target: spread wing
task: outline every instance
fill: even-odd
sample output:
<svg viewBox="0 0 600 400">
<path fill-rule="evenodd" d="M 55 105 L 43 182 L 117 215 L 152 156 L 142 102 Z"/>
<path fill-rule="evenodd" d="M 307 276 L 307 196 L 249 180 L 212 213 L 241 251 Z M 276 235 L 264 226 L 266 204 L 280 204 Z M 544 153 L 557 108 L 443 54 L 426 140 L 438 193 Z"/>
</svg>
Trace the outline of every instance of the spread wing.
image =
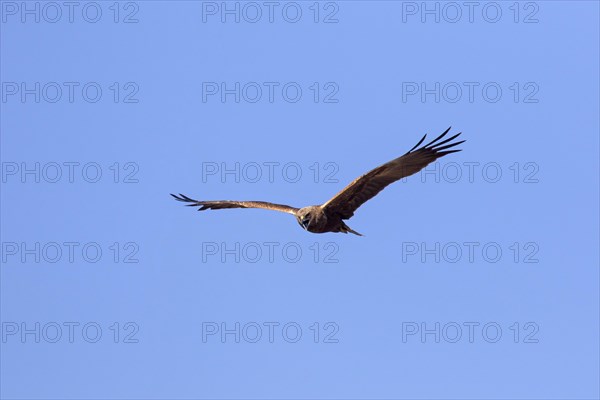
<svg viewBox="0 0 600 400">
<path fill-rule="evenodd" d="M 404 155 L 376 168 L 356 179 L 327 202 L 321 206 L 326 212 L 340 215 L 344 220 L 352 217 L 355 210 L 375 196 L 387 186 L 398 180 L 416 173 L 432 162 L 441 157 L 462 150 L 447 150 L 464 142 L 462 141 L 446 144 L 458 137 L 461 133 L 455 135 L 442 141 L 439 141 L 450 131 L 449 127 L 445 132 L 429 143 L 417 149 L 425 139 L 426 135 L 410 150 Z"/>
<path fill-rule="evenodd" d="M 188 203 L 187 206 L 200 207 L 197 211 L 201 211 L 209 209 L 213 210 L 235 208 L 257 208 L 278 211 L 288 213 L 295 215 L 295 213 L 298 209 L 290 206 L 260 201 L 231 201 L 227 200 L 209 201 L 200 201 L 192 199 L 182 194 L 177 195 L 171 194 L 176 200 Z"/>
</svg>

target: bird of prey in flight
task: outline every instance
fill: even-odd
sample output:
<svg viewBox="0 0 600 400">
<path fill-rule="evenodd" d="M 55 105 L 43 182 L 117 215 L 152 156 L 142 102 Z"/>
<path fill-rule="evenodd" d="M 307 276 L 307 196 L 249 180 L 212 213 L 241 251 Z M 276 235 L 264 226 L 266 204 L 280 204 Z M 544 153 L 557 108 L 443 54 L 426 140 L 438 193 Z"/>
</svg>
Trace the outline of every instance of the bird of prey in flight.
<svg viewBox="0 0 600 400">
<path fill-rule="evenodd" d="M 456 134 L 442 141 L 451 128 L 448 128 L 444 133 L 429 143 L 420 147 L 427 135 L 422 138 L 413 148 L 403 155 L 372 170 L 356 179 L 324 204 L 297 208 L 291 206 L 259 201 L 232 201 L 228 200 L 208 201 L 198 201 L 181 194 L 179 196 L 171 194 L 176 200 L 189 203 L 188 206 L 199 207 L 199 211 L 210 209 L 213 210 L 233 208 L 258 208 L 283 212 L 294 215 L 303 229 L 313 233 L 337 232 L 346 233 L 350 232 L 357 235 L 363 236 L 349 227 L 343 221 L 351 218 L 360 206 L 375 196 L 387 186 L 396 181 L 416 173 L 439 158 L 461 150 L 451 149 L 465 141 L 451 142 L 462 133 Z"/>
</svg>

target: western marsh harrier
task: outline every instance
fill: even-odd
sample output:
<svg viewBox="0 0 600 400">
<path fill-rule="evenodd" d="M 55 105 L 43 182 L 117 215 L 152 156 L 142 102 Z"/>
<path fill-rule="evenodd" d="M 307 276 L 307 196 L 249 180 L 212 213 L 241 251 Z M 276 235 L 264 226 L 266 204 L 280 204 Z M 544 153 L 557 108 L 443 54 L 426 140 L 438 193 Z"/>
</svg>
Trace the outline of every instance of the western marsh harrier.
<svg viewBox="0 0 600 400">
<path fill-rule="evenodd" d="M 448 129 L 428 144 L 418 148 L 425 139 L 426 135 L 410 150 L 403 155 L 372 170 L 356 179 L 324 204 L 299 208 L 262 201 L 232 201 L 228 200 L 208 201 L 198 201 L 181 194 L 179 196 L 171 194 L 176 200 L 189 203 L 188 206 L 199 207 L 199 211 L 210 209 L 214 210 L 234 208 L 258 208 L 283 212 L 294 215 L 303 229 L 313 233 L 337 232 L 346 233 L 350 232 L 357 235 L 363 236 L 349 227 L 343 221 L 351 218 L 360 206 L 375 196 L 387 186 L 396 181 L 414 174 L 439 158 L 451 153 L 462 151 L 457 149 L 451 149 L 465 141 L 451 142 L 462 133 L 459 133 L 446 139 L 442 140 L 451 128 Z"/>
</svg>

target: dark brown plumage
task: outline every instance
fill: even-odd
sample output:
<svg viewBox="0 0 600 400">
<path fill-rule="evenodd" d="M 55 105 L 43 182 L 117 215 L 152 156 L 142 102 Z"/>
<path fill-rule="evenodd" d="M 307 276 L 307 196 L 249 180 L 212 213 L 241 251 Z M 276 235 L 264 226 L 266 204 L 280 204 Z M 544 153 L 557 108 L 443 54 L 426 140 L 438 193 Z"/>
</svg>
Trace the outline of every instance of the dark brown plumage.
<svg viewBox="0 0 600 400">
<path fill-rule="evenodd" d="M 198 201 L 181 194 L 179 196 L 171 194 L 176 200 L 189 203 L 188 206 L 199 206 L 199 211 L 210 209 L 243 208 L 260 208 L 284 212 L 294 215 L 301 226 L 306 230 L 313 233 L 338 232 L 360 234 L 347 226 L 343 220 L 351 218 L 360 206 L 375 196 L 387 186 L 395 181 L 414 174 L 441 157 L 461 150 L 451 149 L 465 141 L 451 142 L 462 133 L 459 133 L 443 140 L 449 129 L 429 143 L 417 149 L 425 139 L 426 135 L 410 150 L 403 155 L 372 170 L 356 179 L 323 205 L 310 206 L 298 209 L 290 206 L 260 201 L 231 201 L 227 200 L 213 201 Z"/>
</svg>

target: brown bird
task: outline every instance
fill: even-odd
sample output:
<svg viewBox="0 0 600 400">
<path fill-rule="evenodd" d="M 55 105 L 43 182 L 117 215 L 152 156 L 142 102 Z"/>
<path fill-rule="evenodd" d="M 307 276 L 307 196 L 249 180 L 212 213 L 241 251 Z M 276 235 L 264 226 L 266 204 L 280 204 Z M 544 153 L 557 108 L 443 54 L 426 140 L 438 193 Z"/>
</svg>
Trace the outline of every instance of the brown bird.
<svg viewBox="0 0 600 400">
<path fill-rule="evenodd" d="M 449 127 L 444 133 L 429 143 L 417 149 L 425 139 L 426 135 L 410 150 L 403 155 L 372 170 L 356 179 L 324 204 L 299 208 L 267 202 L 257 201 L 231 201 L 227 200 L 211 201 L 198 201 L 181 194 L 179 196 L 171 194 L 176 200 L 189 203 L 188 206 L 198 206 L 200 211 L 210 209 L 245 208 L 258 208 L 278 211 L 293 214 L 303 229 L 313 233 L 338 232 L 346 233 L 350 232 L 357 235 L 363 236 L 349 227 L 343 221 L 351 218 L 360 206 L 375 196 L 387 186 L 398 180 L 416 173 L 429 164 L 441 157 L 461 150 L 447 150 L 464 142 L 465 140 L 446 144 L 461 135 L 459 133 L 440 142 L 450 130 Z"/>
</svg>

